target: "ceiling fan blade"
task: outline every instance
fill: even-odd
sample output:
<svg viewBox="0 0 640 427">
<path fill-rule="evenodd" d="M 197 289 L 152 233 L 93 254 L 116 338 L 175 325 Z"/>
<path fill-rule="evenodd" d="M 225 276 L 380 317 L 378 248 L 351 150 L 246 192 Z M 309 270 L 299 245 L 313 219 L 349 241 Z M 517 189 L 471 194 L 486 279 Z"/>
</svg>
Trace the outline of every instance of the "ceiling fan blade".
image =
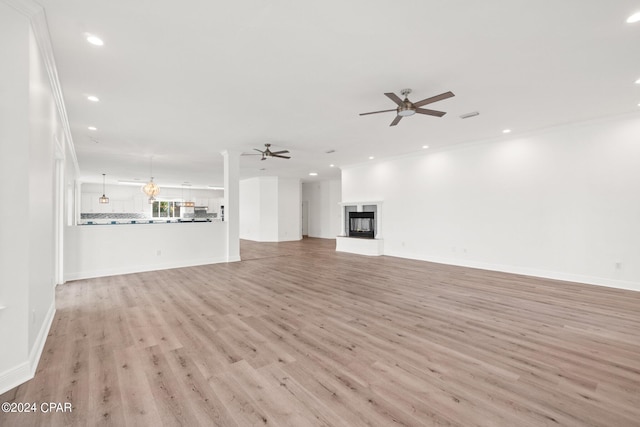
<svg viewBox="0 0 640 427">
<path fill-rule="evenodd" d="M 242 153 L 241 156 L 257 156 L 262 154 L 256 153 Z"/>
<path fill-rule="evenodd" d="M 280 150 L 282 151 L 271 152 L 272 155 L 283 154 L 289 153 L 289 151 L 287 150 Z"/>
<path fill-rule="evenodd" d="M 398 124 L 402 118 L 402 116 L 398 115 L 397 115 L 395 119 L 391 122 L 390 126 L 394 126 Z"/>
<path fill-rule="evenodd" d="M 397 111 L 397 109 L 390 109 L 388 110 L 384 110 L 372 112 L 364 113 L 360 113 L 359 115 L 361 116 L 380 113 L 386 112 Z"/>
<path fill-rule="evenodd" d="M 434 116 L 441 117 L 443 116 L 447 113 L 445 112 L 427 109 L 420 108 L 416 108 L 415 111 L 417 113 Z"/>
<path fill-rule="evenodd" d="M 391 99 L 391 100 L 399 106 L 403 106 L 403 100 L 393 93 L 384 93 L 384 95 Z"/>
<path fill-rule="evenodd" d="M 412 104 L 416 107 L 419 107 L 432 103 L 453 97 L 455 95 L 450 91 L 425 99 L 419 101 Z"/>
<path fill-rule="evenodd" d="M 282 158 L 286 159 L 290 159 L 290 156 L 285 156 L 273 153 L 272 152 L 272 157 Z"/>
<path fill-rule="evenodd" d="M 254 147 L 254 151 L 258 151 L 260 153 L 265 153 L 261 150 L 259 149 L 255 149 Z"/>
</svg>

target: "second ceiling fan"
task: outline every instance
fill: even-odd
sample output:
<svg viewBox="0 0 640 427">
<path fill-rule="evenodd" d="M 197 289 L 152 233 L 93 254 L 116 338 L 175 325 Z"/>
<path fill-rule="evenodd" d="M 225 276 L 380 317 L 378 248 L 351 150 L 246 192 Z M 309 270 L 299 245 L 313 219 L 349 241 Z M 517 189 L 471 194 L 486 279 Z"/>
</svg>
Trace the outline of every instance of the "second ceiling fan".
<svg viewBox="0 0 640 427">
<path fill-rule="evenodd" d="M 256 148 L 254 151 L 258 151 L 261 155 L 261 160 L 264 160 L 271 157 L 278 158 L 290 159 L 290 156 L 286 156 L 282 154 L 288 154 L 289 152 L 288 150 L 274 151 L 276 152 L 271 151 L 270 148 L 271 144 L 269 143 L 265 143 L 266 150 L 261 150 Z"/>
<path fill-rule="evenodd" d="M 440 117 L 446 114 L 445 112 L 421 108 L 423 106 L 452 97 L 455 95 L 450 91 L 413 103 L 408 100 L 408 96 L 411 92 L 411 89 L 403 89 L 400 93 L 404 97 L 404 101 L 394 93 L 385 93 L 384 95 L 396 103 L 398 107 L 393 109 L 365 113 L 361 113 L 360 116 L 394 111 L 398 112 L 396 118 L 391 122 L 390 126 L 394 126 L 398 124 L 403 117 L 414 115 L 416 113 Z"/>
</svg>

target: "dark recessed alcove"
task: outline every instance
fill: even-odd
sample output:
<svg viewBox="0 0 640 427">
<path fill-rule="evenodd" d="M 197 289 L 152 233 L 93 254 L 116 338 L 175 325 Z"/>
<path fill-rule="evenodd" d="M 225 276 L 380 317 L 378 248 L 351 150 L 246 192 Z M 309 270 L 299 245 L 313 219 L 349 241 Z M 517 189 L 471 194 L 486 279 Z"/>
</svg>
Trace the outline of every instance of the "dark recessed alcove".
<svg viewBox="0 0 640 427">
<path fill-rule="evenodd" d="M 349 212 L 349 225 L 348 236 L 351 237 L 368 238 L 373 239 L 375 236 L 374 224 L 375 224 L 375 212 Z"/>
</svg>

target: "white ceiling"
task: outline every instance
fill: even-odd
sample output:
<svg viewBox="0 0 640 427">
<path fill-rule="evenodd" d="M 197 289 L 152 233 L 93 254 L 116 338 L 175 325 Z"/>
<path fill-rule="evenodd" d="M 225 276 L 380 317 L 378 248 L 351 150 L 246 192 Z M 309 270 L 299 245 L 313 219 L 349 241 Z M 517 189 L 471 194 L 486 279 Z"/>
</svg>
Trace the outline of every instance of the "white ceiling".
<svg viewBox="0 0 640 427">
<path fill-rule="evenodd" d="M 269 141 L 275 150 L 290 150 L 292 158 L 259 160 L 259 156 L 241 157 L 241 177 L 275 175 L 313 180 L 339 176 L 339 166 L 369 161 L 368 156 L 379 158 L 421 152 L 424 143 L 435 149 L 465 142 L 500 137 L 504 128 L 511 128 L 513 136 L 561 124 L 639 111 L 640 87 L 633 82 L 640 77 L 640 24 L 626 24 L 626 18 L 640 9 L 640 0 L 532 0 L 437 1 L 327 0 L 317 2 L 274 0 L 211 1 L 125 0 L 40 0 L 46 13 L 82 180 L 100 182 L 104 172 L 109 182 L 149 178 L 150 157 L 158 184 L 222 185 L 222 149 L 249 152 Z M 360 117 L 358 113 L 395 108 L 383 92 L 399 93 L 402 88 L 413 88 L 413 102 L 450 90 L 457 96 L 425 107 L 448 112 L 443 118 L 419 115 L 403 119 L 398 126 L 389 127 L 395 112 Z M 84 40 L 88 33 L 101 37 L 106 44 L 100 48 Z M 478 117 L 462 120 L 459 115 L 478 110 Z M 98 95 L 100 103 L 90 103 L 85 96 Z M 315 179 L 307 175 L 312 171 L 320 173 Z"/>
</svg>

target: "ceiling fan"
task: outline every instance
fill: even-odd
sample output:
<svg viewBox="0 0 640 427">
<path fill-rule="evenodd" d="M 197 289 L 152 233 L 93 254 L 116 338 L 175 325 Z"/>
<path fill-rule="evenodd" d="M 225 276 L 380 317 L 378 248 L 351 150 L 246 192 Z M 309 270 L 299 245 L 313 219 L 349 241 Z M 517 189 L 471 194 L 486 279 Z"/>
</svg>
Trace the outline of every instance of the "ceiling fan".
<svg viewBox="0 0 640 427">
<path fill-rule="evenodd" d="M 383 94 L 399 106 L 394 109 L 385 110 L 365 113 L 361 113 L 360 116 L 387 112 L 396 111 L 398 116 L 391 122 L 390 126 L 394 126 L 398 124 L 403 117 L 414 115 L 416 113 L 441 117 L 446 114 L 445 112 L 421 108 L 422 106 L 446 99 L 454 96 L 454 94 L 450 91 L 413 103 L 406 98 L 411 93 L 411 89 L 403 89 L 400 93 L 404 97 L 404 101 L 394 93 L 387 93 Z"/>
<path fill-rule="evenodd" d="M 261 160 L 264 160 L 271 157 L 279 158 L 290 159 L 290 156 L 288 156 L 282 155 L 290 152 L 288 150 L 284 150 L 272 152 L 270 149 L 271 144 L 270 143 L 266 143 L 264 144 L 266 148 L 265 150 L 255 149 L 254 150 L 259 152 L 261 156 Z M 257 154 L 243 154 L 246 155 L 259 155 Z"/>
</svg>

